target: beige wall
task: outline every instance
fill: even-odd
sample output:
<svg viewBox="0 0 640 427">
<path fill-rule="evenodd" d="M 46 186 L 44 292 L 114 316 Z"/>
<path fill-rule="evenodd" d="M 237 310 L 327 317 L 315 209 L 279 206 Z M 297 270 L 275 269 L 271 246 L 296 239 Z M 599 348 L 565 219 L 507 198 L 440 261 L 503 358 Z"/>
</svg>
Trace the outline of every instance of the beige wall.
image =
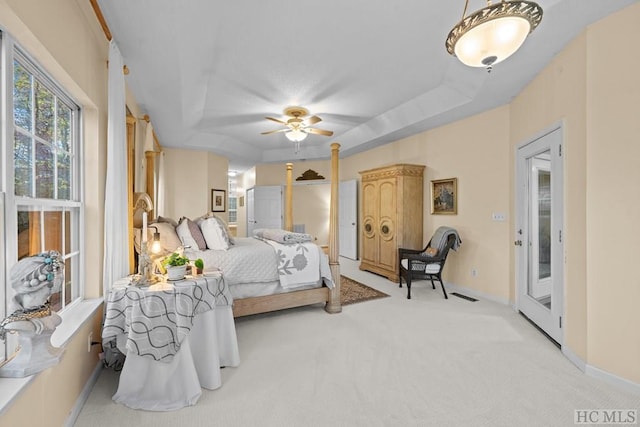
<svg viewBox="0 0 640 427">
<path fill-rule="evenodd" d="M 41 2 L 18 0 L 0 0 L 0 26 L 15 37 L 22 47 L 58 81 L 83 108 L 83 135 L 85 186 L 85 236 L 87 242 L 94 242 L 85 246 L 87 264 L 95 267 L 86 269 L 84 284 L 86 297 L 100 297 L 102 287 L 104 187 L 106 171 L 107 75 L 108 44 L 94 16 L 88 1 L 62 0 Z M 98 363 L 98 346 L 88 353 L 86 346 L 87 334 L 91 330 L 97 338 L 100 331 L 101 313 L 97 312 L 66 344 L 65 352 L 60 363 L 38 375 L 22 392 L 13 403 L 0 417 L 0 425 L 63 425 L 91 373 Z M 34 408 L 33 402 L 40 402 Z"/>
<path fill-rule="evenodd" d="M 211 153 L 207 153 L 207 162 L 208 166 L 207 173 L 208 192 L 207 190 L 208 198 L 207 211 L 211 210 L 211 203 L 212 189 L 216 189 L 225 190 L 225 194 L 227 198 L 225 202 L 225 212 L 218 212 L 217 215 L 225 220 L 228 223 L 228 163 L 228 159 Z"/>
<path fill-rule="evenodd" d="M 637 163 L 640 158 L 640 81 L 637 74 L 640 69 L 640 4 L 636 4 L 592 26 L 587 33 L 587 71 L 586 163 L 587 249 L 586 256 L 588 363 L 640 384 L 640 311 L 637 306 L 640 299 L 640 278 L 635 268 L 640 254 L 638 243 L 640 236 L 640 168 Z"/>
<path fill-rule="evenodd" d="M 184 216 L 194 219 L 210 212 L 211 206 L 211 188 L 227 190 L 228 159 L 211 153 L 191 150 L 164 148 L 164 155 L 166 195 L 166 215 L 177 220 Z M 220 214 L 226 221 L 227 211 Z"/>
</svg>

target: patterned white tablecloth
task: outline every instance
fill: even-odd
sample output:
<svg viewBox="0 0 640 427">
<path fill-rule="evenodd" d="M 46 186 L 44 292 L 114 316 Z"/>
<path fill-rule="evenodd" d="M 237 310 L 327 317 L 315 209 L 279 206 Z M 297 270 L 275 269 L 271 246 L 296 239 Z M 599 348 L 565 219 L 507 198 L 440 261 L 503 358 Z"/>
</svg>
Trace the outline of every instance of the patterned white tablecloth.
<svg viewBox="0 0 640 427">
<path fill-rule="evenodd" d="M 147 287 L 129 286 L 114 286 L 108 296 L 105 320 L 102 333 L 103 345 L 111 347 L 110 342 L 116 340 L 119 335 L 125 334 L 127 338 L 126 345 L 127 354 L 131 353 L 158 361 L 171 362 L 193 326 L 195 315 L 211 310 L 216 306 L 231 306 L 233 301 L 223 276 L 218 274 L 197 277 L 169 283 L 161 283 Z"/>
</svg>

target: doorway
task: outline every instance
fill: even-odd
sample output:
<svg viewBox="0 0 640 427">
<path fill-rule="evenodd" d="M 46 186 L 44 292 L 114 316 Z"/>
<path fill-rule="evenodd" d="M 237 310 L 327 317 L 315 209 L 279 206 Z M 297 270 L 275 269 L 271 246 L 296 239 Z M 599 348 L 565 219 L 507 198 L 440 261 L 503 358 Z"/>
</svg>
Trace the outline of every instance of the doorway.
<svg viewBox="0 0 640 427">
<path fill-rule="evenodd" d="M 562 128 L 558 127 L 526 143 L 518 148 L 516 159 L 516 173 L 517 177 L 516 198 L 517 202 L 516 213 L 516 272 L 517 276 L 516 305 L 518 310 L 561 346 L 563 341 L 562 326 L 564 285 L 563 281 L 564 247 L 562 231 L 563 221 L 563 179 Z"/>
<path fill-rule="evenodd" d="M 253 230 L 260 228 L 272 228 L 281 229 L 283 225 L 282 186 L 257 186 L 246 190 L 247 237 L 253 236 Z"/>
<path fill-rule="evenodd" d="M 339 185 L 339 255 L 354 260 L 358 260 L 358 241 L 357 237 L 358 227 L 357 228 L 358 214 L 357 206 L 358 204 L 358 195 L 357 191 L 358 185 L 357 180 L 349 180 L 347 181 L 341 181 Z"/>
</svg>

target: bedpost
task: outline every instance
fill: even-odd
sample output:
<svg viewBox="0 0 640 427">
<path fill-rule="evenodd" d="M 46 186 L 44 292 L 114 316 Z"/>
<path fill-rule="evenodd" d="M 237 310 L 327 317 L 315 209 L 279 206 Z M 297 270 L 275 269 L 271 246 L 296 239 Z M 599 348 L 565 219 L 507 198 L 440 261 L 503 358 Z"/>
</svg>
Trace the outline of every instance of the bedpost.
<svg viewBox="0 0 640 427">
<path fill-rule="evenodd" d="M 285 209 L 285 230 L 289 231 L 293 231 L 293 218 L 292 195 L 292 163 L 286 163 L 287 170 L 286 175 L 286 186 Z"/>
<path fill-rule="evenodd" d="M 331 143 L 331 192 L 330 211 L 329 234 L 329 263 L 335 287 L 329 291 L 329 300 L 324 309 L 329 313 L 337 313 L 341 312 L 340 290 L 340 267 L 338 259 L 339 254 L 338 227 L 338 221 L 339 181 L 339 150 L 340 144 L 336 143 Z"/>
</svg>

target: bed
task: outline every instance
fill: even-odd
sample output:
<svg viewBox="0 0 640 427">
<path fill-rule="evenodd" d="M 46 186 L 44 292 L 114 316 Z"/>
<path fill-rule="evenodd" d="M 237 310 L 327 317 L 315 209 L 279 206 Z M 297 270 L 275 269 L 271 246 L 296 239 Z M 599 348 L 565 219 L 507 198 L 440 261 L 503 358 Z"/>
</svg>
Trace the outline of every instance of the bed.
<svg viewBox="0 0 640 427">
<path fill-rule="evenodd" d="M 338 233 L 339 144 L 333 143 L 331 147 L 331 196 L 329 226 L 329 242 L 327 255 L 319 246 L 312 242 L 301 242 L 279 246 L 270 239 L 259 239 L 252 237 L 236 237 L 234 243 L 226 250 L 205 249 L 200 245 L 192 245 L 184 251 L 190 259 L 202 258 L 204 262 L 205 270 L 218 269 L 222 272 L 234 298 L 233 309 L 233 317 L 238 317 L 315 304 L 324 304 L 324 309 L 329 313 L 341 313 L 337 231 Z M 293 228 L 292 207 L 292 164 L 288 162 L 286 171 L 285 230 L 291 232 Z M 299 269 L 288 269 L 297 254 L 303 254 L 310 261 L 306 273 L 310 275 L 305 279 L 304 275 L 290 280 L 280 280 L 282 276 L 289 279 L 290 273 Z M 316 267 L 317 271 L 312 273 L 311 269 Z"/>
</svg>

